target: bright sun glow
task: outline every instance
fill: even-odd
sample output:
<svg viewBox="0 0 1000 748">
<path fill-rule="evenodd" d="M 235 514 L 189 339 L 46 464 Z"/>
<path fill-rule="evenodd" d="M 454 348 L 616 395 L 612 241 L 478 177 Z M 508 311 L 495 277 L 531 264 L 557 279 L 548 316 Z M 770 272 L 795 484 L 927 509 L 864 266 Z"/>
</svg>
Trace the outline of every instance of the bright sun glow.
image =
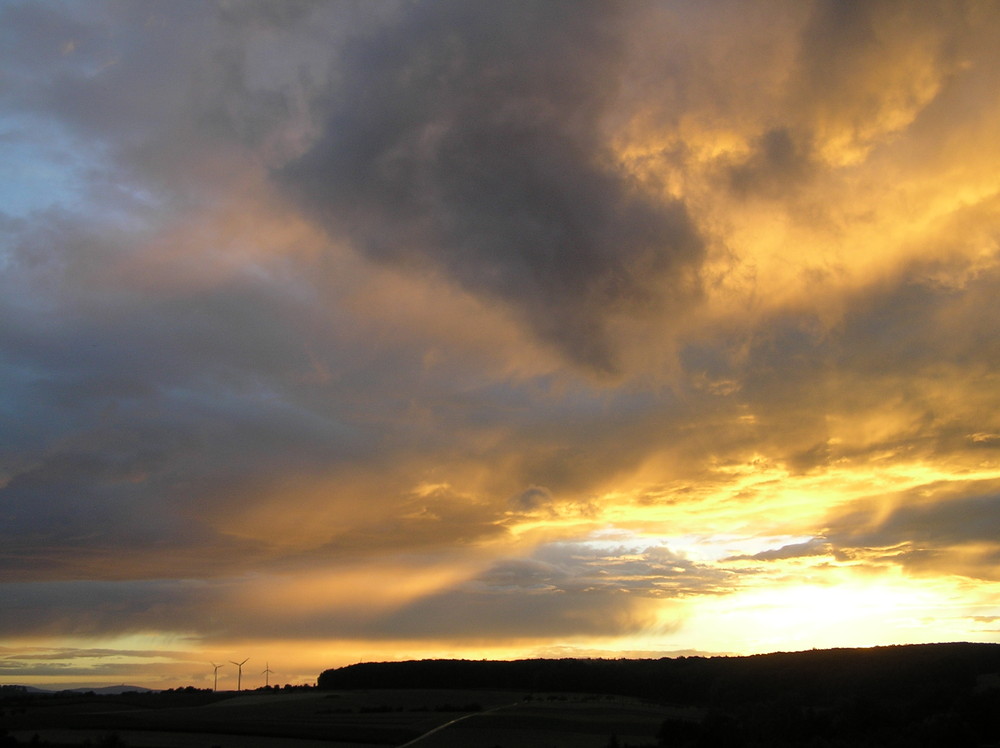
<svg viewBox="0 0 1000 748">
<path fill-rule="evenodd" d="M 739 641 L 738 652 L 792 651 L 813 648 L 842 647 L 864 647 L 889 643 L 911 643 L 947 641 L 955 638 L 955 623 L 963 617 L 958 590 L 939 584 L 930 585 L 904 580 L 860 580 L 829 584 L 789 584 L 774 588 L 746 590 L 696 606 L 687 627 L 698 632 L 700 641 L 712 641 L 711 649 L 726 650 L 726 645 Z M 963 633 L 968 640 L 984 640 L 983 635 L 970 626 Z M 990 612 L 995 615 L 1000 611 L 1000 605 L 994 605 Z"/>
</svg>

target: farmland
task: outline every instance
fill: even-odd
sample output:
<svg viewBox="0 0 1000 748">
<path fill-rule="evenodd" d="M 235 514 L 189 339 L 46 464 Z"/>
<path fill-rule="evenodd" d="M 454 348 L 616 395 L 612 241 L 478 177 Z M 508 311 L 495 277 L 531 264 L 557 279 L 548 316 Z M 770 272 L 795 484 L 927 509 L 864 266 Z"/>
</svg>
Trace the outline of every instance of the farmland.
<svg viewBox="0 0 1000 748">
<path fill-rule="evenodd" d="M 1000 745 L 1000 645 L 959 643 L 846 650 L 822 650 L 743 657 L 696 657 L 647 660 L 539 660 L 493 661 L 437 660 L 356 664 L 320 673 L 318 686 L 219 693 L 187 687 L 175 691 L 109 694 L 59 692 L 41 695 L 6 686 L 0 694 L 0 746 L 47 745 L 57 748 L 89 746 L 155 748 L 351 748 L 390 746 L 405 748 L 695 748 L 709 744 L 749 748 L 900 748 L 913 746 L 967 748 Z"/>
<path fill-rule="evenodd" d="M 445 748 L 465 746 L 606 746 L 613 735 L 627 743 L 655 744 L 655 735 L 665 716 L 664 708 L 629 697 L 564 693 L 528 694 L 522 692 L 433 689 L 370 690 L 328 692 L 224 694 L 199 693 L 179 698 L 172 694 L 125 694 L 121 696 L 71 695 L 35 696 L 5 710 L 4 725 L 18 744 L 48 744 L 54 746 L 112 745 L 146 748 L 294 748 L 396 746 L 414 741 L 423 748 Z"/>
</svg>

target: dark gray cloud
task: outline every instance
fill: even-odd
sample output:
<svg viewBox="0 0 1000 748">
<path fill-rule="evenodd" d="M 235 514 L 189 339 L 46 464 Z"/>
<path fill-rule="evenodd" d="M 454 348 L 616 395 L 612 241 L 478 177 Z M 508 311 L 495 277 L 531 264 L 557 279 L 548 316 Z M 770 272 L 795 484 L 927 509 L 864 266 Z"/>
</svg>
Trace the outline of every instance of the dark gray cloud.
<svg viewBox="0 0 1000 748">
<path fill-rule="evenodd" d="M 205 536 L 192 531 L 189 520 L 174 516 L 210 497 L 231 496 L 237 483 L 251 486 L 279 467 L 343 461 L 369 437 L 347 426 L 334 410 L 309 408 L 289 397 L 283 387 L 309 365 L 305 349 L 287 331 L 299 323 L 302 313 L 265 284 L 253 283 L 184 296 L 137 299 L 129 292 L 110 287 L 102 275 L 108 247 L 89 235 L 84 222 L 53 222 L 15 243 L 7 260 L 0 330 L 0 404 L 5 420 L 5 438 L 0 446 L 5 552 L 22 552 L 42 538 L 49 549 L 66 543 L 65 563 L 72 565 L 80 543 L 107 548 L 147 546 L 153 536 L 184 544 Z M 252 331 L 243 325 L 252 316 Z"/>
<path fill-rule="evenodd" d="M 665 619 L 661 600 L 725 592 L 739 573 L 694 562 L 665 547 L 607 546 L 603 544 L 569 542 L 541 545 L 530 558 L 501 560 L 470 582 L 440 594 L 423 598 L 374 626 L 386 635 L 405 631 L 416 636 L 447 636 L 477 639 L 497 637 L 548 637 L 559 631 L 573 635 L 615 636 L 644 631 L 667 631 L 677 623 Z"/>
<path fill-rule="evenodd" d="M 641 632 L 656 625 L 657 618 L 648 600 L 634 596 L 623 590 L 594 589 L 576 591 L 570 594 L 544 593 L 528 595 L 497 594 L 486 591 L 461 591 L 429 596 L 398 612 L 368 629 L 368 633 L 393 639 L 404 633 L 417 638 L 446 637 L 452 639 L 480 641 L 496 641 L 498 637 L 514 639 L 559 636 L 618 636 Z"/>
<path fill-rule="evenodd" d="M 51 636 L 73 636 L 88 637 L 155 629 L 159 626 L 168 625 L 180 630 L 213 630 L 211 607 L 213 599 L 218 599 L 219 590 L 202 581 L 170 580 L 102 582 L 77 580 L 0 585 L 6 602 L 0 621 L 0 629 L 5 637 L 20 636 L 27 630 L 35 631 Z"/>
<path fill-rule="evenodd" d="M 511 498 L 510 503 L 515 510 L 526 511 L 532 511 L 549 508 L 553 499 L 551 492 L 544 487 L 532 486 L 516 495 Z"/>
<path fill-rule="evenodd" d="M 792 192 L 808 179 L 815 167 L 811 162 L 809 145 L 797 142 L 793 133 L 788 128 L 774 128 L 763 134 L 754 145 L 754 151 L 740 163 L 730 167 L 728 175 L 731 189 L 739 196 L 783 197 Z"/>
<path fill-rule="evenodd" d="M 772 561 L 796 558 L 830 555 L 835 553 L 833 546 L 824 538 L 813 538 L 803 542 L 785 545 L 775 549 L 770 549 L 751 555 L 744 555 L 729 557 L 727 561 L 749 560 L 762 561 Z"/>
<path fill-rule="evenodd" d="M 90 148 L 112 146 L 115 150 L 133 147 L 171 121 L 182 106 L 181 98 L 209 43 L 211 31 L 198 4 L 188 2 L 168 3 L 146 2 L 122 5 L 115 13 L 107 4 L 87 10 L 44 3 L 6 4 L 3 13 L 5 32 L 18 37 L 20 45 L 33 48 L 34 63 L 22 75 L 11 78 L 1 94 L 24 111 L 53 118 L 87 139 Z M 186 48 L 188 55 L 176 54 L 177 45 Z"/>
<path fill-rule="evenodd" d="M 5 80 L 4 94 L 9 95 L 14 92 L 24 95 L 29 87 L 36 86 L 40 77 L 56 75 L 73 65 L 68 59 L 69 52 L 77 52 L 95 66 L 100 64 L 100 24 L 66 6 L 61 7 L 46 3 L 4 3 L 0 11 L 0 34 L 4 40 Z"/>
<path fill-rule="evenodd" d="M 348 46 L 340 86 L 330 94 L 330 112 L 320 140 L 278 175 L 305 208 L 371 258 L 416 267 L 430 261 L 467 290 L 506 301 L 526 317 L 533 331 L 577 362 L 607 372 L 616 368 L 616 348 L 605 327 L 610 314 L 634 312 L 669 297 L 689 298 L 694 291 L 703 246 L 682 203 L 651 196 L 617 166 L 601 124 L 614 102 L 623 42 L 617 34 L 621 5 L 605 3 L 528 3 L 477 5 L 450 2 L 412 4 L 396 23 Z"/>
<path fill-rule="evenodd" d="M 500 588 L 509 586 L 538 587 L 544 585 L 551 589 L 564 591 L 601 589 L 608 590 L 627 590 L 632 594 L 653 598 L 678 598 L 693 594 L 713 594 L 721 590 L 737 576 L 736 572 L 693 561 L 665 546 L 611 545 L 604 543 L 559 542 L 547 544 L 538 548 L 527 565 L 523 562 L 502 562 L 480 579 L 484 584 Z"/>
<path fill-rule="evenodd" d="M 220 18 L 229 23 L 240 25 L 255 25 L 269 27 L 286 28 L 304 20 L 320 4 L 322 0 L 288 0 L 278 3 L 269 2 L 269 0 L 219 0 L 217 5 Z"/>
<path fill-rule="evenodd" d="M 970 543 L 998 543 L 1000 536 L 1000 499 L 995 480 L 976 487 L 976 484 L 956 486 L 947 484 L 924 486 L 911 494 L 889 497 L 884 502 L 872 501 L 837 516 L 831 524 L 830 540 L 841 545 L 851 543 L 858 547 L 890 547 L 905 543 L 928 549 L 943 549 Z"/>
</svg>

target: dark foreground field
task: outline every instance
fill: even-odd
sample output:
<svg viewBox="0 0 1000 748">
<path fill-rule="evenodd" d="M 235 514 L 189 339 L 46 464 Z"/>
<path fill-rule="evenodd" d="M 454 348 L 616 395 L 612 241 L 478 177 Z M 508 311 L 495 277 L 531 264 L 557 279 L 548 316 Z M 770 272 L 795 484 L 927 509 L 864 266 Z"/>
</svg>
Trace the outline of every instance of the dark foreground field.
<svg viewBox="0 0 1000 748">
<path fill-rule="evenodd" d="M 469 746 L 535 746 L 604 748 L 614 735 L 623 742 L 653 745 L 665 713 L 664 707 L 629 698 L 606 695 L 554 694 L 433 689 L 379 689 L 337 692 L 225 694 L 220 698 L 200 693 L 182 703 L 158 694 L 111 696 L 56 696 L 28 698 L 21 706 L 6 706 L 5 724 L 18 745 L 83 746 L 125 746 L 155 748 L 280 748 L 399 746 L 415 740 L 420 747 Z M 692 710 L 666 710 L 682 715 Z"/>
<path fill-rule="evenodd" d="M 128 746 L 155 748 L 300 748 L 411 745 L 415 748 L 652 748 L 765 747 L 839 748 L 892 747 L 1000 748 L 1000 645 L 948 644 L 789 653 L 740 658 L 698 657 L 652 660 L 532 660 L 512 662 L 435 661 L 361 664 L 321 673 L 318 689 L 235 694 L 188 691 L 109 696 L 69 694 L 35 695 L 4 692 L 0 705 L 1 748 L 5 745 Z"/>
</svg>

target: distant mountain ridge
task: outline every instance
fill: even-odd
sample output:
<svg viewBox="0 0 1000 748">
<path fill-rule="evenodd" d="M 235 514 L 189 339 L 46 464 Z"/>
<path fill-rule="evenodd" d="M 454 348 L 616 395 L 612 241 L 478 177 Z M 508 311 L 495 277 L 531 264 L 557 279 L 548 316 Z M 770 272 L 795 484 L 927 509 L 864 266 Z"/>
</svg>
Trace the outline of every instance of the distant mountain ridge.
<svg viewBox="0 0 1000 748">
<path fill-rule="evenodd" d="M 123 693 L 152 693 L 157 691 L 140 686 L 126 685 L 120 685 L 101 687 L 84 687 L 68 689 L 44 689 L 31 686 L 15 685 L 2 685 L 0 688 L 12 690 L 17 689 L 29 694 L 51 694 L 63 692 L 74 693 L 93 693 L 97 695 L 119 695 Z"/>
<path fill-rule="evenodd" d="M 92 692 L 98 695 L 119 695 L 123 693 L 151 693 L 155 690 L 139 686 L 121 684 L 123 685 L 119 685 L 93 688 L 85 688 L 66 689 L 71 692 L 78 693 L 88 693 Z"/>
</svg>

